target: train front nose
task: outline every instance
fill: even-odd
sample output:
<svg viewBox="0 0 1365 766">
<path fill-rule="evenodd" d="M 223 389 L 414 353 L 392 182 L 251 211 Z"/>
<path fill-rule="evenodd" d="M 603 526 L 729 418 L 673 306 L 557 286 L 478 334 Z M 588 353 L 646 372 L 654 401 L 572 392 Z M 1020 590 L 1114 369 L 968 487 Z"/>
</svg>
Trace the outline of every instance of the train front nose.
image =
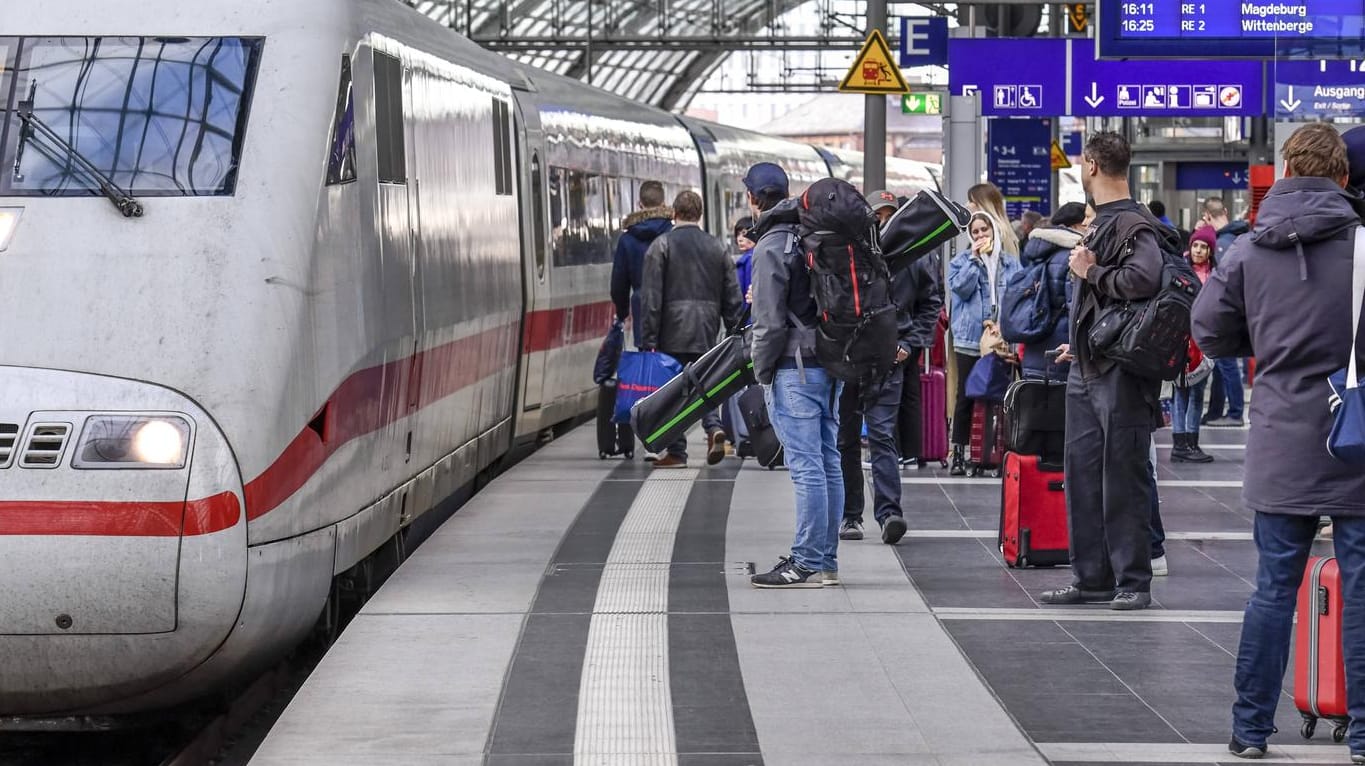
<svg viewBox="0 0 1365 766">
<path fill-rule="evenodd" d="M 201 663 L 231 630 L 241 603 L 245 579 L 246 524 L 240 480 L 227 443 L 203 410 L 181 394 L 152 384 L 87 374 L 0 366 L 0 647 L 0 714 L 28 715 L 74 710 L 103 704 L 156 687 Z"/>
</svg>

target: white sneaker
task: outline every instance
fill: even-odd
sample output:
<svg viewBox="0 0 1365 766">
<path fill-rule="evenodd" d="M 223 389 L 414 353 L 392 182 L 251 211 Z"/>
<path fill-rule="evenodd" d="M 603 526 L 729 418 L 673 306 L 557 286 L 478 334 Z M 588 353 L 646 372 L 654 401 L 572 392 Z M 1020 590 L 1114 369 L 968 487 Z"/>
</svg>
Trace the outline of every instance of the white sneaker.
<svg viewBox="0 0 1365 766">
<path fill-rule="evenodd" d="M 650 463 L 654 462 L 658 460 L 658 454 L 651 452 L 645 452 L 644 456 L 643 458 L 644 462 Z"/>
<path fill-rule="evenodd" d="M 821 572 L 822 585 L 826 587 L 833 587 L 841 585 L 838 572 L 826 570 Z"/>
<path fill-rule="evenodd" d="M 1167 576 L 1169 573 L 1167 558 L 1165 555 L 1151 560 L 1152 575 L 1155 577 L 1163 576 Z"/>
</svg>

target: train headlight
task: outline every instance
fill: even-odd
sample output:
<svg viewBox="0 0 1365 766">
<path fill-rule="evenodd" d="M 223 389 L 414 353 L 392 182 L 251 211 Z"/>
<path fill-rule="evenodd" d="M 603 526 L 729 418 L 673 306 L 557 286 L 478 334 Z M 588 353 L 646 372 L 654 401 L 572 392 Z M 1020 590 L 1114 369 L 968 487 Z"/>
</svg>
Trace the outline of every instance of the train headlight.
<svg viewBox="0 0 1365 766">
<path fill-rule="evenodd" d="M 87 419 L 75 453 L 74 466 L 78 468 L 154 468 L 175 469 L 184 467 L 190 431 L 188 423 L 181 418 L 172 416 L 96 415 Z"/>
<path fill-rule="evenodd" d="M 0 207 L 0 252 L 4 252 L 8 247 L 17 228 L 23 209 L 15 207 Z"/>
</svg>

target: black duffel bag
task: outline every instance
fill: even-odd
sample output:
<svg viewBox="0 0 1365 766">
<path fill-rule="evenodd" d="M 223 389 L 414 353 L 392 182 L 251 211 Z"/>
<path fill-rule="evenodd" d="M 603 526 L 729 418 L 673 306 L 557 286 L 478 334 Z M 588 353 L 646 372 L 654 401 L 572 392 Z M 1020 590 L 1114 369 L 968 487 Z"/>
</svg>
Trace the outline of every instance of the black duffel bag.
<svg viewBox="0 0 1365 766">
<path fill-rule="evenodd" d="M 746 387 L 755 384 L 751 354 L 752 328 L 747 326 L 743 331 L 729 336 L 695 361 L 684 366 L 682 372 L 633 406 L 631 413 L 631 424 L 637 436 L 650 452 L 661 452 L 693 425 L 701 420 L 704 413 L 719 406 Z"/>
<path fill-rule="evenodd" d="M 889 269 L 893 272 L 908 266 L 919 258 L 932 252 L 942 244 L 958 237 L 968 226 L 971 214 L 967 209 L 936 191 L 922 190 L 894 213 L 879 230 L 879 245 Z"/>
</svg>

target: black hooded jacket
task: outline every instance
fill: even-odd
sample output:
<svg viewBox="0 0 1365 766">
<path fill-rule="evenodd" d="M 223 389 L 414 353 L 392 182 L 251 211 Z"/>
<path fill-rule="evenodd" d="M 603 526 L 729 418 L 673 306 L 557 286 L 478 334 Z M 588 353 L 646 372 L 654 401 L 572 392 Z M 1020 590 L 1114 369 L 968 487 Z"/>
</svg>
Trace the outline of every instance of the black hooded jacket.
<svg viewBox="0 0 1365 766">
<path fill-rule="evenodd" d="M 1244 501 L 1249 510 L 1276 514 L 1365 516 L 1365 473 L 1330 456 L 1325 447 L 1331 423 L 1327 377 L 1348 365 L 1351 342 L 1351 288 L 1355 230 L 1362 222 L 1349 194 L 1327 178 L 1294 177 L 1278 181 L 1261 203 L 1254 229 L 1228 249 L 1199 295 L 1193 308 L 1192 327 L 1195 341 L 1206 354 L 1216 357 L 1257 357 L 1257 372 L 1245 466 Z"/>
</svg>

